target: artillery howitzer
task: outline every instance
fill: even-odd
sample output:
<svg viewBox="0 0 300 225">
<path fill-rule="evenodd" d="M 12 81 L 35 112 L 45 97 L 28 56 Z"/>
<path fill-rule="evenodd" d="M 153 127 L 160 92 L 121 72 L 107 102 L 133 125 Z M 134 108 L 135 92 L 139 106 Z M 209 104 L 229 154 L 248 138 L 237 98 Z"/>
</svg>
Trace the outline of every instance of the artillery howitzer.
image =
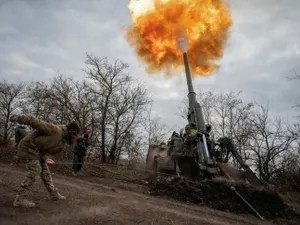
<svg viewBox="0 0 300 225">
<path fill-rule="evenodd" d="M 259 189 L 263 189 L 263 184 L 252 171 L 244 162 L 241 157 L 235 149 L 232 140 L 226 137 L 220 138 L 217 142 L 210 137 L 211 126 L 205 123 L 201 106 L 197 101 L 192 82 L 186 50 L 187 46 L 187 41 L 183 38 L 178 40 L 179 47 L 183 54 L 188 90 L 188 114 L 187 116 L 188 124 L 185 129 L 185 133 L 180 132 L 180 135 L 174 132 L 168 145 L 161 144 L 160 146 L 154 145 L 149 146 L 149 151 L 147 157 L 147 171 L 151 171 L 150 174 L 152 179 L 157 179 L 158 176 L 162 176 L 175 175 L 198 180 L 209 178 L 213 178 L 217 176 L 226 176 L 227 178 L 240 179 L 244 178 L 252 185 Z M 231 168 L 231 171 L 226 171 L 226 165 L 230 152 L 240 165 L 243 170 Z"/>
<path fill-rule="evenodd" d="M 285 206 L 278 195 L 268 189 L 245 163 L 235 148 L 232 140 L 227 137 L 223 137 L 216 141 L 210 136 L 211 126 L 205 123 L 201 105 L 197 101 L 192 82 L 186 50 L 188 42 L 184 39 L 179 39 L 178 44 L 183 56 L 187 82 L 188 90 L 188 110 L 187 117 L 188 123 L 185 128 L 185 132 L 178 134 L 174 131 L 168 145 L 162 143 L 159 145 L 150 145 L 149 148 L 146 161 L 146 169 L 150 186 L 153 186 L 152 190 L 158 190 L 157 186 L 163 187 L 163 192 L 178 199 L 186 199 L 181 195 L 188 195 L 187 200 L 189 203 L 194 197 L 203 203 L 206 199 L 210 202 L 211 198 L 216 199 L 218 203 L 223 200 L 217 196 L 223 197 L 234 193 L 233 199 L 241 200 L 248 207 L 258 216 L 263 219 L 254 208 L 250 205 L 249 201 L 262 211 L 269 213 L 271 212 L 269 205 L 264 205 L 259 201 L 268 202 L 274 201 L 280 208 Z M 227 162 L 230 153 L 239 164 L 241 169 L 236 168 Z M 217 178 L 223 178 L 231 181 L 226 184 L 228 188 L 224 187 L 225 182 L 219 182 Z M 188 185 L 191 180 L 193 184 L 197 180 L 199 185 L 195 189 L 191 189 L 192 185 Z M 244 195 L 248 196 L 247 200 L 237 191 L 242 191 Z M 214 189 L 220 184 L 223 187 L 219 190 Z M 180 190 L 179 186 L 189 189 L 187 190 Z M 204 192 L 200 190 L 204 186 Z M 243 207 L 237 207 L 238 210 Z M 184 186 L 181 181 L 184 181 Z M 199 197 L 199 190 L 201 192 Z M 232 206 L 227 207 L 232 208 Z"/>
</svg>

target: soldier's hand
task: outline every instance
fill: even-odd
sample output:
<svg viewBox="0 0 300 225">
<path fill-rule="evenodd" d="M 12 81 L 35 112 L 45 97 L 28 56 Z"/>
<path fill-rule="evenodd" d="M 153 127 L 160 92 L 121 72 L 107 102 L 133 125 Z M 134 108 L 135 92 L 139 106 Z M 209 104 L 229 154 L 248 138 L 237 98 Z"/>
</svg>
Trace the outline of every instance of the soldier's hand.
<svg viewBox="0 0 300 225">
<path fill-rule="evenodd" d="M 12 115 L 10 118 L 11 123 L 12 122 L 16 122 L 18 117 L 17 115 Z"/>
<path fill-rule="evenodd" d="M 48 165 L 50 165 L 54 164 L 54 161 L 51 159 L 47 159 L 46 161 Z"/>
</svg>

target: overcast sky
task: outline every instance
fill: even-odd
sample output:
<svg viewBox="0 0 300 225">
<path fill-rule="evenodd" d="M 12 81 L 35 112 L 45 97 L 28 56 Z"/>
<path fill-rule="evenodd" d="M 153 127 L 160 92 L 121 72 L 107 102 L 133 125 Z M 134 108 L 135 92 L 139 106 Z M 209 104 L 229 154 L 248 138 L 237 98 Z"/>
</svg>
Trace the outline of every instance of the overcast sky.
<svg viewBox="0 0 300 225">
<path fill-rule="evenodd" d="M 99 56 L 108 56 L 111 60 L 118 58 L 127 62 L 131 65 L 131 75 L 143 82 L 147 82 L 147 86 L 155 101 L 154 109 L 156 113 L 172 126 L 179 120 L 176 114 L 178 106 L 187 93 L 186 81 L 183 74 L 166 81 L 162 75 L 158 74 L 150 77 L 146 73 L 141 63 L 137 59 L 125 39 L 122 27 L 131 24 L 130 16 L 127 6 L 129 1 L 120 0 L 0 0 L 0 78 L 11 82 L 41 80 L 47 80 L 56 74 L 58 70 L 66 74 L 80 79 L 85 77 L 82 71 L 86 52 L 93 53 Z M 209 90 L 214 89 L 219 92 L 238 91 L 243 91 L 243 99 L 248 100 L 255 96 L 270 101 L 270 109 L 273 115 L 278 114 L 291 117 L 297 114 L 292 107 L 300 93 L 300 83 L 288 81 L 285 77 L 292 74 L 294 69 L 300 71 L 300 0 L 250 0 L 246 1 L 236 0 L 229 0 L 233 23 L 228 45 L 220 62 L 221 69 L 209 78 L 199 78 L 194 81 L 195 89 Z M 185 126 L 182 122 L 179 126 Z"/>
</svg>

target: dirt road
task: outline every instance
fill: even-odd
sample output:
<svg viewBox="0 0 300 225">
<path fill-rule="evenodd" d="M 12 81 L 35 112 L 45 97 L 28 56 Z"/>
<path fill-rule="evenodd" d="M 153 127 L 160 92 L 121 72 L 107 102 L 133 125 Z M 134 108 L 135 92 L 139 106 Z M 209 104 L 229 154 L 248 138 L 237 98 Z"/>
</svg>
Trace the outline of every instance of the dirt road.
<svg viewBox="0 0 300 225">
<path fill-rule="evenodd" d="M 242 216 L 218 211 L 203 207 L 180 203 L 143 194 L 144 190 L 137 186 L 138 192 L 134 192 L 134 185 L 115 181 L 108 185 L 108 180 L 92 178 L 84 180 L 81 178 L 76 178 L 60 175 L 53 174 L 54 181 L 61 193 L 67 196 L 66 200 L 55 202 L 50 199 L 47 192 L 44 187 L 40 179 L 34 186 L 32 194 L 29 197 L 37 203 L 37 207 L 30 209 L 21 209 L 13 207 L 13 202 L 17 189 L 25 174 L 22 169 L 8 165 L 0 164 L 0 224 L 7 225 L 15 224 L 22 225 L 28 224 L 32 225 L 39 224 L 47 225 L 60 224 L 66 225 L 97 224 L 131 224 L 176 225 L 201 224 L 205 225 L 272 224 L 271 222 L 264 222 L 254 217 L 248 215 Z M 118 187 L 127 186 L 126 190 Z"/>
</svg>

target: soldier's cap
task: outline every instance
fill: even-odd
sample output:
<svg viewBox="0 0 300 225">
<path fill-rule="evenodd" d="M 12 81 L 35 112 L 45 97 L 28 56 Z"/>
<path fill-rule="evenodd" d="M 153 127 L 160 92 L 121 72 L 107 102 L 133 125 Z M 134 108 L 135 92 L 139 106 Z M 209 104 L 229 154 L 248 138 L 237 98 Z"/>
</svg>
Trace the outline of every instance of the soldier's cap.
<svg viewBox="0 0 300 225">
<path fill-rule="evenodd" d="M 81 130 L 80 129 L 77 123 L 73 121 L 73 122 L 68 123 L 66 126 L 69 132 L 72 133 L 77 133 Z"/>
</svg>

